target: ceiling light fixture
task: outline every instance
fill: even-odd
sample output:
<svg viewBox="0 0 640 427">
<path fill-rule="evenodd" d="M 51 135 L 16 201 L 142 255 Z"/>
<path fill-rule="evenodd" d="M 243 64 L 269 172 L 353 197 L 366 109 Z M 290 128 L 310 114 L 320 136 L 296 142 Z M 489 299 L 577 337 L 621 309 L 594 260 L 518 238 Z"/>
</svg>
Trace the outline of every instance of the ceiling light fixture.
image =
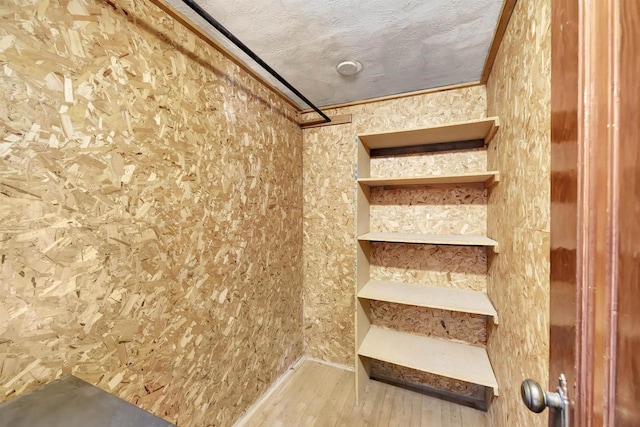
<svg viewBox="0 0 640 427">
<path fill-rule="evenodd" d="M 344 61 L 335 66 L 338 73 L 344 76 L 351 76 L 356 74 L 360 72 L 363 67 L 361 63 L 357 61 Z"/>
</svg>

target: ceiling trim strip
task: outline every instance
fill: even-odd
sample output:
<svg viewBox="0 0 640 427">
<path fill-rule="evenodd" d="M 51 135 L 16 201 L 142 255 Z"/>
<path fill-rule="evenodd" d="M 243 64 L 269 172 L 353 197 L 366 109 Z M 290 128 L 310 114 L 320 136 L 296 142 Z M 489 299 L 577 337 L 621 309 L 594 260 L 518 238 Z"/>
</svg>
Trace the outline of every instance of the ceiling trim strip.
<svg viewBox="0 0 640 427">
<path fill-rule="evenodd" d="M 493 38 L 485 63 L 480 82 L 485 85 L 488 80 L 500 46 L 516 4 L 518 0 L 506 0 L 503 5 L 498 23 L 495 30 Z"/>
</svg>

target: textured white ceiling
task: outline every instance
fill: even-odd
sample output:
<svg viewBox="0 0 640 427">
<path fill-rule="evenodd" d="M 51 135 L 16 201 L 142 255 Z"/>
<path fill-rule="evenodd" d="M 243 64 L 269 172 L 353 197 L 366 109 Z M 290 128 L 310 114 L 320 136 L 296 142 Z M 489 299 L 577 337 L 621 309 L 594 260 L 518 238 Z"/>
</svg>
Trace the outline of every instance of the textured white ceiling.
<svg viewBox="0 0 640 427">
<path fill-rule="evenodd" d="M 197 0 L 201 6 L 316 105 L 323 106 L 475 81 L 479 81 L 504 0 L 202 0 Z M 173 6 L 236 54 L 252 68 L 272 82 L 303 108 L 307 106 L 279 84 L 250 59 L 234 47 L 179 0 L 168 0 Z M 360 74 L 348 77 L 340 76 L 334 68 L 343 60 L 358 60 L 365 66 Z"/>
</svg>

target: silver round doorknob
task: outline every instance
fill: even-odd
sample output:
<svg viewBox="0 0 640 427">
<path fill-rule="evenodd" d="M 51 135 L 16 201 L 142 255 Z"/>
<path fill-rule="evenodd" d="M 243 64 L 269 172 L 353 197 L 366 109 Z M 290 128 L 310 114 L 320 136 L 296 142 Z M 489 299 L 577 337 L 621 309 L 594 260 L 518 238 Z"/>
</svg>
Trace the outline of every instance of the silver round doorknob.
<svg viewBox="0 0 640 427">
<path fill-rule="evenodd" d="M 522 382 L 521 389 L 522 398 L 528 409 L 535 413 L 542 413 L 546 407 L 554 408 L 554 420 L 552 424 L 561 427 L 568 427 L 570 424 L 570 402 L 568 396 L 567 382 L 565 377 L 562 373 L 559 378 L 559 384 L 556 392 L 545 391 L 536 380 L 527 379 Z"/>
<path fill-rule="evenodd" d="M 528 409 L 535 413 L 541 413 L 547 406 L 547 398 L 545 390 L 541 387 L 539 383 L 531 379 L 527 379 L 522 382 L 521 391 L 522 398 Z"/>
</svg>

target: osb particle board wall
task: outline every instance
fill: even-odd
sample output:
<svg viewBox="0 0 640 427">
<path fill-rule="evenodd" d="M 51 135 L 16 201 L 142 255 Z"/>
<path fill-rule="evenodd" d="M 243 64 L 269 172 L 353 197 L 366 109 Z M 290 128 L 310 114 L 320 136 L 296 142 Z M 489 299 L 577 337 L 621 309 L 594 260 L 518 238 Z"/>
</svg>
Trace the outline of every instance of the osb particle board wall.
<svg viewBox="0 0 640 427">
<path fill-rule="evenodd" d="M 73 374 L 169 420 L 185 426 L 231 425 L 302 352 L 302 134 L 295 122 L 297 113 L 287 104 L 147 1 L 124 0 L 111 3 L 98 0 L 49 1 L 7 0 L 0 6 L 0 400 L 7 400 L 63 375 Z"/>
<path fill-rule="evenodd" d="M 489 336 L 488 350 L 500 388 L 500 398 L 490 407 L 489 418 L 493 426 L 542 426 L 547 424 L 546 418 L 529 412 L 521 402 L 519 388 L 523 378 L 534 378 L 545 386 L 548 382 L 549 320 L 549 253 L 550 205 L 550 0 L 518 0 L 487 85 L 488 115 L 500 115 L 501 128 L 491 144 L 488 156 L 489 169 L 501 170 L 501 181 L 490 196 L 488 210 L 488 234 L 500 242 L 500 253 L 490 261 L 488 284 L 489 295 L 500 315 L 500 323 Z"/>
<path fill-rule="evenodd" d="M 353 333 L 355 240 L 354 217 L 355 186 L 354 182 L 355 138 L 358 133 L 375 132 L 432 125 L 486 117 L 486 94 L 484 86 L 472 87 L 330 110 L 325 111 L 330 115 L 353 114 L 353 122 L 349 124 L 308 129 L 303 131 L 304 197 L 304 308 L 305 352 L 315 357 L 347 365 L 353 365 L 354 349 L 354 337 Z M 417 159 L 396 158 L 386 162 L 371 161 L 372 174 L 423 174 L 426 170 L 434 174 L 453 172 L 486 170 L 486 157 L 483 151 L 457 155 L 447 154 L 424 156 Z M 400 267 L 396 269 L 380 271 L 381 275 L 402 275 L 419 278 L 419 283 L 442 283 L 447 273 L 427 272 L 409 268 Z M 485 262 L 481 272 L 473 272 L 468 279 L 460 279 L 461 287 L 485 289 Z M 422 225 L 428 226 L 438 223 L 437 216 L 425 219 Z M 408 190 L 402 197 L 428 197 Z M 388 226 L 393 226 L 380 215 L 375 218 Z M 466 218 L 471 214 L 465 211 L 459 217 Z M 410 257 L 402 256 L 403 261 L 411 263 Z M 424 203 L 431 203 L 427 198 Z"/>
</svg>

